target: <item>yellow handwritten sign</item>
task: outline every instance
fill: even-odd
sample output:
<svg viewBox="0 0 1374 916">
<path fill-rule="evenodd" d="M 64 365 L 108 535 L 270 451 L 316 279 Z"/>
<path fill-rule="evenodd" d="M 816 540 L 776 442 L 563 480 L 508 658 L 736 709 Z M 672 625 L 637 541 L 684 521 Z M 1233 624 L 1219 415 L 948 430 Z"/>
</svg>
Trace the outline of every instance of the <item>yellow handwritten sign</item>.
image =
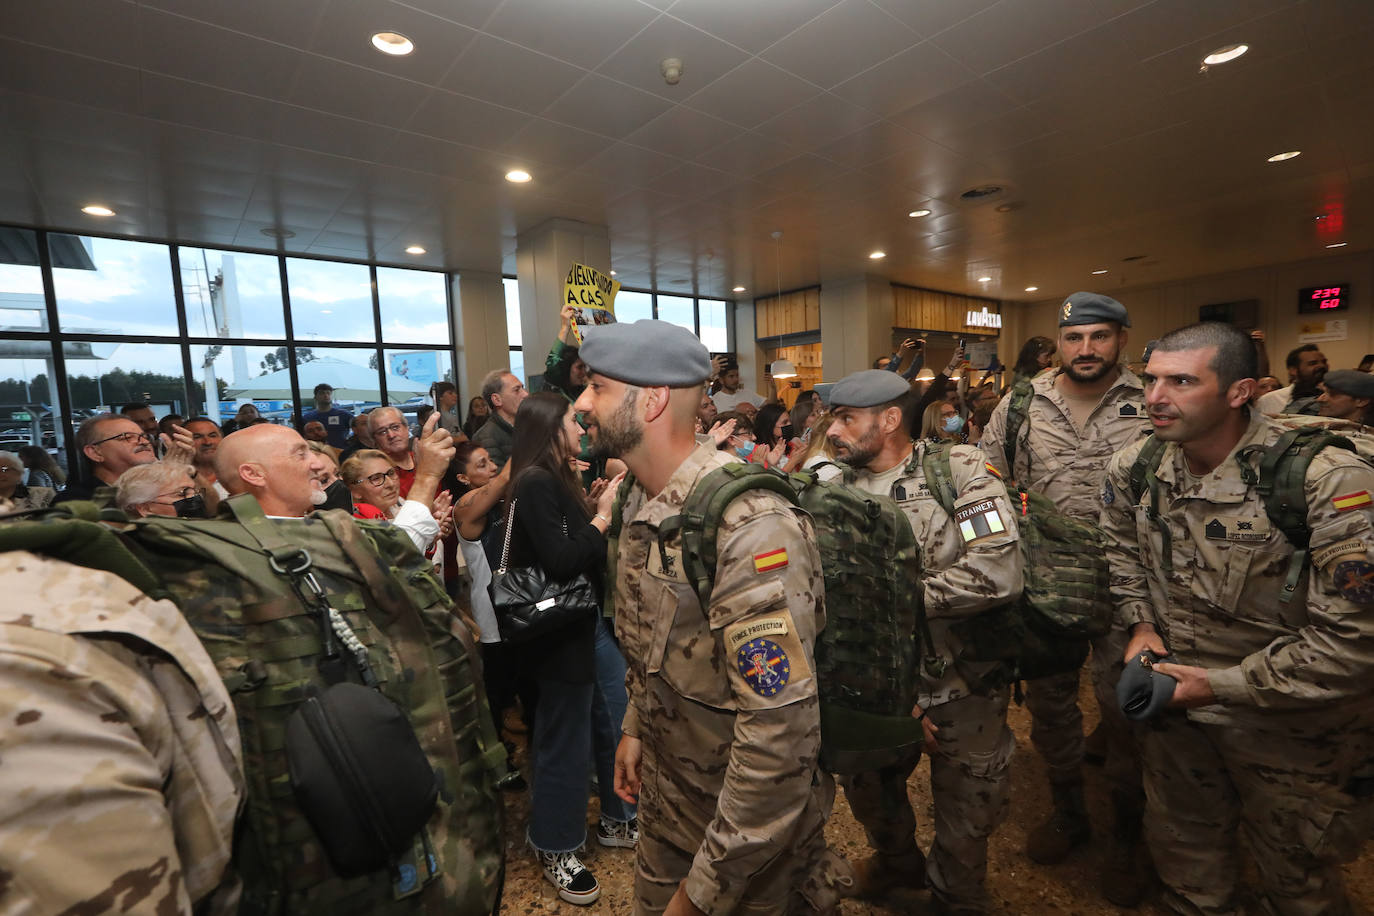
<svg viewBox="0 0 1374 916">
<path fill-rule="evenodd" d="M 598 270 L 575 262 L 570 268 L 564 284 L 564 306 L 571 306 L 578 310 L 574 319 L 574 332 L 580 343 L 585 335 L 584 328 L 614 323 L 614 300 L 621 286 L 620 282 Z"/>
</svg>

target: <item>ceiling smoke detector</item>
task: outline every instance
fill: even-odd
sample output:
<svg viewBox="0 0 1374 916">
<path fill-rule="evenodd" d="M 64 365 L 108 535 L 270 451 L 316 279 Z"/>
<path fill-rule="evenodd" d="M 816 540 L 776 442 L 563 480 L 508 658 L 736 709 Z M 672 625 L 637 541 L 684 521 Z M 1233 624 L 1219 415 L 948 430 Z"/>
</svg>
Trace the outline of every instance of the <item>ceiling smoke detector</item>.
<svg viewBox="0 0 1374 916">
<path fill-rule="evenodd" d="M 676 85 L 680 82 L 683 72 L 683 63 L 681 59 L 677 58 L 667 58 L 661 61 L 661 72 L 666 84 L 672 86 Z"/>
</svg>

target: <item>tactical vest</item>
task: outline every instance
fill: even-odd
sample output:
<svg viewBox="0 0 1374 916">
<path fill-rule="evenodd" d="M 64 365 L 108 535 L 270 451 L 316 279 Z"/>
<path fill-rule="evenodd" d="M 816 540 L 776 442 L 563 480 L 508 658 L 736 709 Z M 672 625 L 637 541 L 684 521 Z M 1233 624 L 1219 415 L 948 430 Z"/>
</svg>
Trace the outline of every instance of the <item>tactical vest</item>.
<svg viewBox="0 0 1374 916">
<path fill-rule="evenodd" d="M 999 661 L 1015 667 L 1013 677 L 1031 679 L 1078 669 L 1086 657 L 1090 639 L 1105 635 L 1111 627 L 1114 611 L 1109 592 L 1110 577 L 1102 535 L 1097 527 L 1062 514 L 1046 496 L 1006 484 L 1006 491 L 1017 516 L 1019 543 L 1023 558 L 1024 586 L 1021 597 L 1002 607 L 950 624 L 972 661 L 985 662 Z M 921 461 L 930 491 L 948 514 L 953 515 L 957 496 L 949 458 L 950 443 L 929 444 Z M 1014 455 L 1009 421 L 1009 462 Z"/>
<path fill-rule="evenodd" d="M 389 525 L 358 522 L 342 511 L 320 512 L 305 520 L 268 520 L 250 495 L 230 498 L 214 520 L 148 518 L 128 525 L 121 538 L 156 582 L 155 597 L 171 597 L 191 624 L 223 678 L 235 705 L 243 746 L 248 799 L 235 838 L 234 864 L 245 886 L 239 913 L 266 916 L 305 914 L 493 913 L 503 877 L 502 806 L 494 783 L 505 771 L 505 753 L 488 715 L 474 639 L 455 615 L 442 586 L 404 533 Z M 405 711 L 440 781 L 439 801 L 400 881 L 387 869 L 345 880 L 332 871 L 312 828 L 295 803 L 285 753 L 285 724 L 310 691 L 328 683 L 318 668 L 322 648 L 320 623 L 279 569 L 302 556 L 366 650 L 381 692 Z M 33 528 L 90 524 L 64 518 L 66 505 L 50 511 Z M 135 571 L 134 583 L 147 590 L 148 582 Z M 83 563 L 80 554 L 63 558 Z"/>
</svg>

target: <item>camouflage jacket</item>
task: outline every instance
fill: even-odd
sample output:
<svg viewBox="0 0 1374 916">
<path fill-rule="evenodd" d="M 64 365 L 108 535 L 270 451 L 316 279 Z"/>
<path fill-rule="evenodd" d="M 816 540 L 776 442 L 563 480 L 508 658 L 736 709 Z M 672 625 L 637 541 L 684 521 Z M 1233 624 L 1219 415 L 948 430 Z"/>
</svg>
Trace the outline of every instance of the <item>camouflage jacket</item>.
<svg viewBox="0 0 1374 916">
<path fill-rule="evenodd" d="M 921 462 L 929 443 L 916 442 L 907 466 L 886 494 L 896 500 L 908 517 L 922 553 L 925 608 L 936 653 L 947 661 L 944 675 L 936 680 L 923 671 L 920 704 L 927 708 L 967 696 L 973 691 L 954 663 L 962 647 L 948 626 L 952 620 L 969 617 L 1017 599 L 1023 586 L 1022 555 L 1017 543 L 1017 526 L 1001 479 L 987 467 L 984 454 L 977 447 L 956 445 L 950 449 L 951 472 L 956 491 L 955 518 L 947 514 L 928 487 Z M 995 513 L 998 521 L 985 531 L 962 528 L 957 518 L 963 510 Z M 858 487 L 871 489 L 872 474 L 860 473 L 856 481 Z"/>
<path fill-rule="evenodd" d="M 1241 464 L 1256 469 L 1261 453 L 1287 429 L 1256 411 L 1236 448 L 1217 468 L 1197 481 L 1189 481 L 1180 447 L 1169 443 L 1160 462 L 1161 519 L 1171 531 L 1171 563 L 1165 563 L 1160 528 L 1146 516 L 1147 493 L 1133 506 L 1129 474 L 1140 445 L 1125 449 L 1112 460 L 1100 497 L 1119 625 L 1125 628 L 1142 621 L 1153 623 L 1181 663 L 1209 668 L 1209 682 L 1220 703 L 1188 711 L 1198 721 L 1237 723 L 1264 721 L 1272 725 L 1281 713 L 1304 718 L 1327 711 L 1347 716 L 1354 706 L 1369 714 L 1369 693 L 1374 667 L 1374 468 L 1351 452 L 1329 447 L 1316 455 L 1305 480 L 1311 562 L 1291 603 L 1280 601 L 1294 545 L 1270 522 L 1256 487 L 1242 478 Z"/>
<path fill-rule="evenodd" d="M 238 729 L 228 694 L 205 650 L 171 601 L 154 601 L 115 575 L 19 551 L 0 552 L 0 575 L 8 609 L 0 623 L 0 796 L 0 910 L 7 914 L 105 913 L 234 913 L 240 887 L 229 866 L 236 818 L 245 797 Z"/>
<path fill-rule="evenodd" d="M 807 829 L 819 829 L 825 815 L 816 786 L 826 777 L 817 770 L 820 728 L 814 649 L 816 635 L 824 626 L 823 581 L 810 520 L 776 493 L 750 491 L 730 503 L 720 524 L 718 566 L 707 612 L 683 573 L 680 541 L 674 537 L 660 554 L 657 526 L 680 511 L 693 485 L 710 471 L 732 460 L 711 443 L 699 446 L 676 470 L 662 491 L 651 499 L 637 483 L 625 500 L 617 563 L 616 627 L 626 659 L 629 706 L 622 726 L 625 734 L 643 739 L 645 757 L 661 775 L 647 782 L 641 800 L 641 826 L 695 858 L 685 886 L 692 901 L 707 913 L 732 912 L 755 874 L 803 843 Z"/>
<path fill-rule="evenodd" d="M 1105 468 L 1114 453 L 1151 432 L 1144 406 L 1143 382 L 1124 366 L 1115 384 L 1106 392 L 1081 431 L 1076 428 L 1067 403 L 1054 385 L 1059 373 L 1045 372 L 1034 379 L 1027 415 L 1018 432 L 1015 453 L 1015 467 L 1007 467 L 1005 452 L 1007 418 L 1011 397 L 1004 397 L 994 410 L 980 443 L 989 461 L 1006 479 L 1027 489 L 1034 489 L 1049 498 L 1061 512 L 1079 520 L 1096 522 L 1100 506 L 1098 497 Z"/>
<path fill-rule="evenodd" d="M 249 799 L 236 846 L 235 865 L 244 882 L 244 913 L 294 914 L 487 913 L 494 907 L 502 866 L 500 803 L 493 782 L 504 769 L 504 749 L 493 740 L 473 638 L 426 562 L 399 528 L 357 521 L 341 510 L 317 512 L 304 519 L 263 519 L 255 501 L 247 494 L 228 499 L 218 518 L 207 520 L 148 518 L 134 523 L 126 536 L 169 591 L 212 657 L 236 707 L 243 747 Z M 326 685 L 317 665 L 322 652 L 318 616 L 305 604 L 235 515 L 242 512 L 265 522 L 288 545 L 308 549 L 315 577 L 367 651 L 382 693 L 405 710 L 440 782 L 440 798 L 426 828 L 436 860 L 432 875 L 417 844 L 414 865 L 418 883 L 395 889 L 387 869 L 347 880 L 336 875 L 291 792 L 284 737 L 286 720 L 312 690 Z"/>
</svg>

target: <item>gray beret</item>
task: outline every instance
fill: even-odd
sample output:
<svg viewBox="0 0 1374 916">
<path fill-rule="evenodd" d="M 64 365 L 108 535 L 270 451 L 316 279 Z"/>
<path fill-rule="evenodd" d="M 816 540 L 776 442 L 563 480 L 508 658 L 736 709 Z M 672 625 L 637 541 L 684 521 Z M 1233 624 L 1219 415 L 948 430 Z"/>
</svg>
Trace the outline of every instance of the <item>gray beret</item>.
<svg viewBox="0 0 1374 916">
<path fill-rule="evenodd" d="M 1327 372 L 1323 378 L 1323 383 L 1326 387 L 1349 396 L 1359 398 L 1374 398 L 1374 374 L 1351 369 L 1341 369 Z"/>
<path fill-rule="evenodd" d="M 636 386 L 662 386 L 681 388 L 702 384 L 709 376 L 712 369 L 708 349 L 691 331 L 666 321 L 643 319 L 632 323 L 616 323 L 597 327 L 587 338 L 579 353 L 589 370 Z"/>
<path fill-rule="evenodd" d="M 831 407 L 872 407 L 889 402 L 907 393 L 911 389 L 908 383 L 900 374 L 884 369 L 869 369 L 856 372 L 844 378 L 831 389 L 829 402 Z"/>
<path fill-rule="evenodd" d="M 1097 293 L 1080 291 L 1072 294 L 1065 300 L 1060 309 L 1059 327 L 1072 326 L 1108 322 L 1115 322 L 1125 327 L 1130 327 L 1127 310 L 1121 303 L 1110 297 Z"/>
</svg>

